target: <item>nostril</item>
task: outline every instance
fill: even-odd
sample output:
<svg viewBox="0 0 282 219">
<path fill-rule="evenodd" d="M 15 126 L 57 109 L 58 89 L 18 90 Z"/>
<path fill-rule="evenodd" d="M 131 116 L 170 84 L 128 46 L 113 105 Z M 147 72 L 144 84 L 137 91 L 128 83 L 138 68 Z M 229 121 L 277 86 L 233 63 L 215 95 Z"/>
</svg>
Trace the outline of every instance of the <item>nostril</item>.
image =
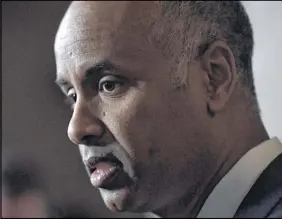
<svg viewBox="0 0 282 219">
<path fill-rule="evenodd" d="M 100 137 L 98 137 L 94 135 L 85 135 L 87 136 L 83 136 L 81 140 L 81 142 L 82 144 L 92 146 L 90 145 L 100 146 L 99 141 Z"/>
</svg>

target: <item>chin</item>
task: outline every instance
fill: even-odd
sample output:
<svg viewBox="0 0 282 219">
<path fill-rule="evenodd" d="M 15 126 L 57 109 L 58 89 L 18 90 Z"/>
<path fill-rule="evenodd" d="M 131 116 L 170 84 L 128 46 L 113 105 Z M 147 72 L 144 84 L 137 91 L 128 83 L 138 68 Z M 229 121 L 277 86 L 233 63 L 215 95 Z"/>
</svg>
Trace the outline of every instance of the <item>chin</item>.
<svg viewBox="0 0 282 219">
<path fill-rule="evenodd" d="M 143 213 L 147 211 L 148 209 L 144 206 L 146 205 L 144 201 L 144 199 L 139 199 L 142 197 L 137 197 L 136 193 L 133 189 L 133 187 L 125 187 L 127 188 L 122 188 L 118 190 L 113 190 L 99 189 L 103 200 L 108 209 L 114 212 L 126 212 L 139 213 Z"/>
<path fill-rule="evenodd" d="M 120 212 L 129 211 L 130 209 L 130 204 L 129 206 L 131 193 L 130 191 L 131 189 L 127 187 L 116 190 L 109 190 L 100 188 L 99 190 L 101 194 L 103 200 L 108 209 L 114 212 Z"/>
</svg>

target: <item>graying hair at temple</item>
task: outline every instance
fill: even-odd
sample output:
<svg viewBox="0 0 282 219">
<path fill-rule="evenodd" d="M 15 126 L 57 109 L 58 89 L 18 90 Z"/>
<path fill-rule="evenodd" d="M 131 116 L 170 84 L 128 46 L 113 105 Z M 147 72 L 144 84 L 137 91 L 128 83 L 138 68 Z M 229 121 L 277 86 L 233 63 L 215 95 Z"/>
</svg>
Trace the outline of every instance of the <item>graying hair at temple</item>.
<svg viewBox="0 0 282 219">
<path fill-rule="evenodd" d="M 172 49 L 165 51 L 167 57 L 175 57 L 174 62 L 178 63 L 181 58 L 187 58 L 187 63 L 195 59 L 205 51 L 209 44 L 216 40 L 221 40 L 227 42 L 234 55 L 239 78 L 239 86 L 248 90 L 250 94 L 250 100 L 256 112 L 258 110 L 258 106 L 254 84 L 252 66 L 253 44 L 253 34 L 252 27 L 245 9 L 240 1 L 161 1 L 162 10 L 163 30 L 159 40 L 163 47 L 163 48 L 169 48 L 172 40 L 181 44 L 176 54 L 172 55 Z M 175 49 L 175 46 L 171 45 L 171 48 Z"/>
</svg>

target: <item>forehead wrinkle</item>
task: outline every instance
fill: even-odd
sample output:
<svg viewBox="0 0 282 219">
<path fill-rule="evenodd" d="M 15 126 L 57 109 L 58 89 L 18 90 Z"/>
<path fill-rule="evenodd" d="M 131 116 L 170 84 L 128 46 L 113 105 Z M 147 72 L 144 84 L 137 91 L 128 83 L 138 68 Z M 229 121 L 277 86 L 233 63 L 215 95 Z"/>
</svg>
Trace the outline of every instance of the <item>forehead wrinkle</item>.
<svg viewBox="0 0 282 219">
<path fill-rule="evenodd" d="M 65 62 L 71 61 L 76 66 L 85 61 L 90 59 L 94 59 L 94 61 L 100 59 L 111 58 L 121 60 L 123 59 L 128 60 L 139 59 L 145 56 L 156 54 L 156 48 L 150 44 L 147 38 L 137 36 L 133 33 L 126 35 L 122 34 L 121 36 L 114 38 L 106 38 L 95 41 L 94 38 L 88 40 L 86 39 L 74 42 L 70 44 L 60 47 L 57 52 L 57 57 L 60 61 Z"/>
</svg>

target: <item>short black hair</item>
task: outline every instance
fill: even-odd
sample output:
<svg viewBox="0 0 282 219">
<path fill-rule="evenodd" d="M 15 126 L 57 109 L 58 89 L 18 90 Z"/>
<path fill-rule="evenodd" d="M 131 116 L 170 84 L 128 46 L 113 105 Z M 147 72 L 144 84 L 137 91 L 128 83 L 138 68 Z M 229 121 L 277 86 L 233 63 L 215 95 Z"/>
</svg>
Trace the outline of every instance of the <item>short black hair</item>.
<svg viewBox="0 0 282 219">
<path fill-rule="evenodd" d="M 239 77 L 239 84 L 250 92 L 252 99 L 257 103 L 252 69 L 253 39 L 253 33 L 251 23 L 243 5 L 240 1 L 161 1 L 162 14 L 161 18 L 165 27 L 160 41 L 168 41 L 168 38 L 175 38 L 176 42 L 181 44 L 179 47 L 181 55 L 185 54 L 189 54 L 188 60 L 192 60 L 199 56 L 207 46 L 216 40 L 221 40 L 227 43 L 234 55 Z M 165 47 L 170 44 L 166 42 Z M 172 57 L 170 53 L 168 57 Z M 172 49 L 176 47 L 175 44 Z"/>
</svg>

